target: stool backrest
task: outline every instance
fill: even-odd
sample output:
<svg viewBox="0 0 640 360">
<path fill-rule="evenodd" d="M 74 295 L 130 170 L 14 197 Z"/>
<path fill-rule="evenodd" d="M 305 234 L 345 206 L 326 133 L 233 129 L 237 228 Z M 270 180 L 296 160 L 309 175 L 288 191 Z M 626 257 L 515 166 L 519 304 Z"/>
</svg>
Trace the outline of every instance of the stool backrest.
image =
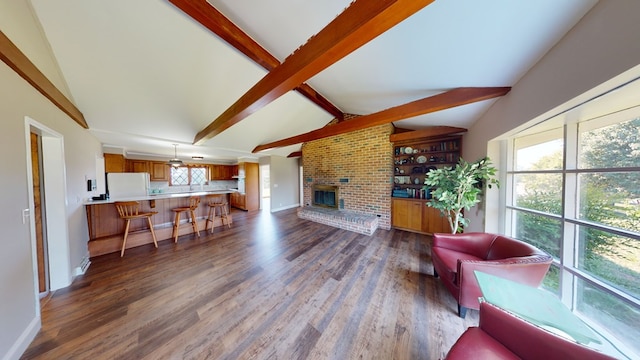
<svg viewBox="0 0 640 360">
<path fill-rule="evenodd" d="M 126 201 L 122 202 L 115 202 L 114 204 L 116 207 L 118 211 L 120 217 L 122 218 L 130 216 L 134 216 L 139 214 L 139 202 L 135 201 Z"/>
<path fill-rule="evenodd" d="M 208 204 L 210 205 L 223 204 L 227 201 L 224 200 L 226 200 L 224 195 L 207 195 Z"/>
<path fill-rule="evenodd" d="M 194 196 L 189 198 L 189 207 L 191 210 L 195 210 L 199 205 L 200 201 L 200 197 L 198 196 Z"/>
</svg>

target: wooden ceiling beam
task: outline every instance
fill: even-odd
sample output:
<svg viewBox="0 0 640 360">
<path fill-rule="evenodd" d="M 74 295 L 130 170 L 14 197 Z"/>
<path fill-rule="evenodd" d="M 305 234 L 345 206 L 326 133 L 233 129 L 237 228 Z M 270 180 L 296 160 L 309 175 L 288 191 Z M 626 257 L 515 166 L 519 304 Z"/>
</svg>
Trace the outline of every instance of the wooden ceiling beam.
<svg viewBox="0 0 640 360">
<path fill-rule="evenodd" d="M 82 113 L 27 57 L 1 30 L 0 32 L 0 59 L 4 62 L 25 80 L 61 110 L 73 119 L 77 123 L 87 130 L 89 127 Z"/>
<path fill-rule="evenodd" d="M 302 156 L 302 152 L 300 151 L 295 151 L 297 152 L 293 152 L 288 155 L 287 158 L 291 158 L 300 157 Z"/>
<path fill-rule="evenodd" d="M 390 142 L 396 142 L 427 138 L 436 137 L 446 136 L 450 135 L 463 133 L 468 131 L 468 129 L 464 128 L 445 126 L 432 126 L 427 128 L 416 130 L 406 131 L 398 133 L 392 134 L 389 137 Z"/>
<path fill-rule="evenodd" d="M 269 71 L 280 65 L 280 61 L 261 46 L 221 13 L 205 0 L 168 0 L 174 5 L 188 15 L 249 58 Z M 305 83 L 303 83 L 294 89 L 320 107 L 332 115 L 340 120 L 344 119 L 344 113 L 310 86 Z"/>
<path fill-rule="evenodd" d="M 382 0 L 372 1 L 356 0 L 324 28 L 288 57 L 278 66 L 271 71 L 209 125 L 198 133 L 194 140 L 194 145 L 199 145 L 249 116 L 328 67 L 376 37 L 434 1 L 435 0 Z"/>
<path fill-rule="evenodd" d="M 455 89 L 439 94 L 394 107 L 372 114 L 358 117 L 331 125 L 299 135 L 257 146 L 252 152 L 254 153 L 268 149 L 292 145 L 363 129 L 447 109 L 480 101 L 487 100 L 505 95 L 512 89 L 508 87 L 465 87 Z"/>
</svg>

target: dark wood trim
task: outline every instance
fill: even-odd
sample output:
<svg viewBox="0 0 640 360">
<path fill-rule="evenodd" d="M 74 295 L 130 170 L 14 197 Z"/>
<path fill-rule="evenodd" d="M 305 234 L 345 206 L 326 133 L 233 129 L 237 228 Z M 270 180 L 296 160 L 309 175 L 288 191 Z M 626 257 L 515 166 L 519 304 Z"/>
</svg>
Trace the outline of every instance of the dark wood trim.
<svg viewBox="0 0 640 360">
<path fill-rule="evenodd" d="M 264 68 L 269 71 L 280 65 L 280 61 L 261 46 L 232 22 L 205 0 L 168 0 L 174 5 L 188 15 L 242 53 Z M 335 117 L 341 120 L 344 118 L 344 113 L 310 86 L 304 83 L 294 89 L 314 103 Z"/>
<path fill-rule="evenodd" d="M 89 127 L 85 120 L 83 115 L 77 107 L 52 83 L 2 31 L 0 31 L 0 59 L 4 62 L 61 110 L 68 115 L 81 126 L 87 130 Z"/>
<path fill-rule="evenodd" d="M 467 88 L 454 89 L 449 91 L 385 110 L 372 114 L 358 117 L 295 136 L 285 139 L 257 146 L 253 151 L 253 153 L 273 148 L 288 146 L 363 129 L 417 116 L 489 99 L 505 95 L 510 91 L 511 87 Z"/>
<path fill-rule="evenodd" d="M 434 126 L 423 129 L 406 132 L 391 134 L 389 137 L 390 142 L 396 142 L 400 141 L 420 139 L 445 136 L 463 133 L 469 131 L 464 128 L 445 126 Z"/>
<path fill-rule="evenodd" d="M 316 35 L 310 38 L 306 43 L 284 60 L 282 64 L 276 67 L 210 124 L 196 135 L 193 143 L 198 146 L 252 114 L 320 72 L 432 2 L 434 0 L 407 0 L 365 1 L 361 0 L 354 2 Z"/>
<path fill-rule="evenodd" d="M 300 157 L 302 156 L 302 152 L 300 151 L 295 151 L 297 152 L 293 152 L 288 155 L 287 158 L 291 158 Z"/>
</svg>

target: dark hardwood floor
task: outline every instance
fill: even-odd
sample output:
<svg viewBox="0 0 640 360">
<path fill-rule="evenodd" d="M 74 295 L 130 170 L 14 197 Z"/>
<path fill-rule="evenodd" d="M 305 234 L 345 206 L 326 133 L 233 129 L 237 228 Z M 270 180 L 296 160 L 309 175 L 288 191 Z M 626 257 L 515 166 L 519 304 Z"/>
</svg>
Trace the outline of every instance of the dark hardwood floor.
<svg viewBox="0 0 640 360">
<path fill-rule="evenodd" d="M 437 359 L 443 357 L 461 333 L 469 326 L 477 326 L 478 313 L 470 310 L 465 320 L 457 316 L 455 302 L 437 278 L 433 279 L 430 257 L 430 237 L 397 230 L 379 230 L 371 237 L 299 219 L 294 209 L 271 214 L 267 212 L 233 212 L 233 228 L 220 227 L 211 235 L 179 237 L 178 244 L 163 240 L 156 249 L 149 245 L 127 250 L 123 259 L 116 253 L 94 258 L 86 274 L 76 278 L 70 287 L 56 291 L 42 306 L 42 329 L 23 356 L 24 359 L 412 359 Z"/>
</svg>

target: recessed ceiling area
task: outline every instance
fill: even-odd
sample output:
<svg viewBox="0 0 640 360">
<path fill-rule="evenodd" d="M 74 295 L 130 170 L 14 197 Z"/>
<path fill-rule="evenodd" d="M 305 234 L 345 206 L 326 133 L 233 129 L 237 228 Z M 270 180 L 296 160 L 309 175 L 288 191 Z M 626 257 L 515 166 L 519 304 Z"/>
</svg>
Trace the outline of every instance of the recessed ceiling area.
<svg viewBox="0 0 640 360">
<path fill-rule="evenodd" d="M 65 0 L 31 0 L 35 13 L 41 24 L 70 92 L 69 96 L 84 115 L 90 130 L 108 149 L 121 149 L 126 155 L 173 157 L 173 143 L 179 144 L 178 157 L 204 156 L 204 161 L 227 163 L 243 157 L 285 156 L 300 149 L 300 144 L 251 153 L 256 146 L 319 129 L 335 118 L 297 91 L 290 91 L 199 146 L 193 145 L 195 137 L 266 75 L 267 71 L 168 1 L 152 0 L 90 2 Z M 512 86 L 595 5 L 596 0 L 536 1 L 503 1 L 442 0 L 434 2 L 308 80 L 307 84 L 345 113 L 366 115 L 459 87 L 493 87 Z M 207 0 L 211 5 L 281 62 L 352 4 L 350 0 L 303 2 L 292 0 Z M 439 125 L 469 127 L 498 99 L 492 99 L 395 122 L 395 126 L 413 129 Z"/>
</svg>

